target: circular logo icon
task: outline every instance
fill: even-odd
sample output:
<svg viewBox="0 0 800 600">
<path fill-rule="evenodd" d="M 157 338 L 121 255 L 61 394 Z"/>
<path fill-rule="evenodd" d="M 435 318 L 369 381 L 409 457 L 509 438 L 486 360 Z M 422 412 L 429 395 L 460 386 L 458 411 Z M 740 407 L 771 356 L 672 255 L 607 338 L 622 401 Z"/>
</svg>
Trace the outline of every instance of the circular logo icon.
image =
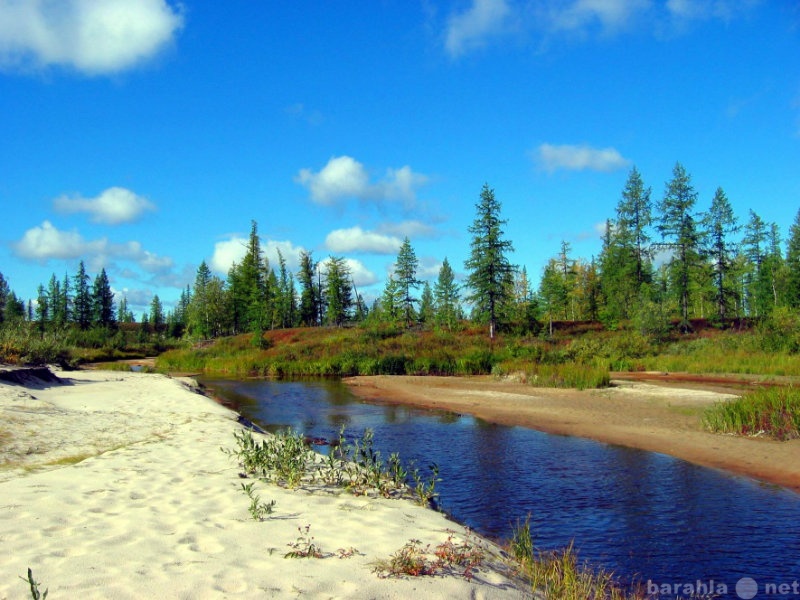
<svg viewBox="0 0 800 600">
<path fill-rule="evenodd" d="M 746 600 L 750 600 L 756 596 L 758 592 L 758 585 L 756 581 L 749 577 L 743 577 L 736 583 L 736 592 L 739 598 Z"/>
</svg>

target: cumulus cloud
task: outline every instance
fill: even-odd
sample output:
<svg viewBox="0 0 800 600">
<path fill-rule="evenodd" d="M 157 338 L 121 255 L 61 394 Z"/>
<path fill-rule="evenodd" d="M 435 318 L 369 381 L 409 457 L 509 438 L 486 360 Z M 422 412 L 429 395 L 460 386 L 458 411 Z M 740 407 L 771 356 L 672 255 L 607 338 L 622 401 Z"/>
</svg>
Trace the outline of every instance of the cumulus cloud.
<svg viewBox="0 0 800 600">
<path fill-rule="evenodd" d="M 545 143 L 539 146 L 535 153 L 535 157 L 541 168 L 549 172 L 553 172 L 560 169 L 581 171 L 588 170 L 608 172 L 627 167 L 632 163 L 613 148 L 598 149 L 585 145 L 553 145 Z"/>
<path fill-rule="evenodd" d="M 118 260 L 132 263 L 141 270 L 152 276 L 161 277 L 173 271 L 174 263 L 171 258 L 158 255 L 143 248 L 140 242 L 132 241 L 121 243 L 114 243 L 105 238 L 86 240 L 76 231 L 62 231 L 46 220 L 40 225 L 27 230 L 19 241 L 12 245 L 15 254 L 24 259 L 45 263 L 52 259 L 61 260 L 85 260 L 92 270 L 109 267 Z M 135 272 L 131 271 L 131 276 L 135 276 Z"/>
<path fill-rule="evenodd" d="M 54 208 L 61 213 L 70 213 L 85 212 L 91 215 L 91 220 L 98 223 L 114 225 L 135 221 L 145 212 L 155 210 L 155 205 L 145 198 L 129 190 L 119 187 L 112 187 L 104 191 L 95 198 L 86 198 L 79 196 L 62 196 L 54 200 Z"/>
<path fill-rule="evenodd" d="M 116 73 L 136 65 L 154 56 L 172 41 L 183 25 L 183 17 L 180 11 L 165 0 L 73 0 L 41 1 L 0 0 L 0 65 L 9 68 L 47 67 L 53 65 L 70 67 L 89 75 Z"/>
<path fill-rule="evenodd" d="M 234 263 L 240 264 L 247 252 L 248 239 L 244 237 L 232 236 L 230 239 L 217 242 L 214 246 L 214 251 L 209 264 L 210 268 L 216 272 L 222 274 L 226 274 Z"/>
<path fill-rule="evenodd" d="M 382 180 L 371 183 L 369 175 L 363 164 L 348 155 L 331 158 L 320 171 L 315 172 L 308 168 L 301 169 L 293 180 L 308 189 L 313 202 L 322 205 L 332 205 L 341 200 L 352 198 L 363 200 L 386 201 L 401 201 L 408 207 L 412 206 L 416 200 L 416 189 L 427 182 L 427 177 L 413 172 L 409 166 L 404 166 L 398 169 L 389 168 Z"/>
<path fill-rule="evenodd" d="M 393 254 L 397 253 L 403 241 L 397 237 L 364 230 L 357 226 L 351 228 L 334 230 L 326 236 L 325 245 L 327 249 L 335 253 L 358 252 L 385 254 Z"/>
<path fill-rule="evenodd" d="M 511 14 L 511 10 L 506 0 L 473 0 L 468 9 L 463 12 L 452 15 L 448 21 L 445 36 L 445 49 L 451 56 L 456 57 L 486 44 L 487 39 L 503 31 Z"/>
<path fill-rule="evenodd" d="M 346 258 L 344 260 L 346 268 L 349 270 L 352 280 L 358 288 L 372 285 L 378 282 L 377 276 L 373 273 L 362 263 L 356 259 Z M 319 261 L 320 268 L 324 274 L 330 259 L 329 257 Z"/>
<path fill-rule="evenodd" d="M 209 262 L 209 267 L 214 271 L 223 275 L 227 274 L 233 264 L 240 264 L 247 253 L 249 238 L 236 235 L 232 235 L 226 240 L 215 243 L 213 254 Z M 279 266 L 279 253 L 283 256 L 288 272 L 295 272 L 299 267 L 299 255 L 305 249 L 301 246 L 296 246 L 290 241 L 265 240 L 260 238 L 262 257 L 268 261 L 271 268 L 277 270 Z"/>
</svg>

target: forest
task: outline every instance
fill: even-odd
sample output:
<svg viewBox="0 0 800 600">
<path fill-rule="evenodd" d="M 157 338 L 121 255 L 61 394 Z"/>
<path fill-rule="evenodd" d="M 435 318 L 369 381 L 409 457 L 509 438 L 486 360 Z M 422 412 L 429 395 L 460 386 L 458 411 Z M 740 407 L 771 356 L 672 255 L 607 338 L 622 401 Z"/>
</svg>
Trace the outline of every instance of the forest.
<svg viewBox="0 0 800 600">
<path fill-rule="evenodd" d="M 484 325 L 490 340 L 498 334 L 549 337 L 565 322 L 592 322 L 606 331 L 624 330 L 661 340 L 675 330 L 689 334 L 698 319 L 722 329 L 766 322 L 773 318 L 794 320 L 800 306 L 800 212 L 789 228 L 785 244 L 778 224 L 766 222 L 754 212 L 738 217 L 720 186 L 703 212 L 689 174 L 679 162 L 657 200 L 635 167 L 630 172 L 612 216 L 607 219 L 599 256 L 586 259 L 572 256 L 570 243 L 563 241 L 542 272 L 537 286 L 524 266 L 512 263 L 513 242 L 505 237 L 501 203 L 487 184 L 481 189 L 470 231 L 470 253 L 461 278 L 445 256 L 435 282 L 421 281 L 417 274 L 419 262 L 410 239 L 404 239 L 382 293 L 367 304 L 354 283 L 344 256 L 330 256 L 317 261 L 311 252 L 301 252 L 298 272 L 290 272 L 282 255 L 274 266 L 263 255 L 256 221 L 252 221 L 245 257 L 222 278 L 201 261 L 192 284 L 186 286 L 174 308 L 167 310 L 155 294 L 147 311 L 134 316 L 125 297 L 115 298 L 105 269 L 92 278 L 81 260 L 74 275 L 55 276 L 38 287 L 37 298 L 25 300 L 16 295 L 0 272 L 0 359 L 9 362 L 38 362 L 56 359 L 70 347 L 93 349 L 95 357 L 159 352 L 182 344 L 247 333 L 262 341 L 265 332 L 300 327 L 390 327 L 398 330 L 456 332 Z"/>
</svg>

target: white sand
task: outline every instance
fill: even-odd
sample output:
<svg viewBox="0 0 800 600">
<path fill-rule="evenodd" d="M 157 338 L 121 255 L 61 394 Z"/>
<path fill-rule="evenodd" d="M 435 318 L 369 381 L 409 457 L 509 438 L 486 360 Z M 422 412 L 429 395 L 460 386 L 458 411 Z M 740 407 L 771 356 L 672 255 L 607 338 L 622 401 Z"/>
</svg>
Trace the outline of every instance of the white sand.
<svg viewBox="0 0 800 600">
<path fill-rule="evenodd" d="M 26 582 L 20 579 L 30 567 L 50 599 L 79 598 L 518 598 L 531 596 L 506 578 L 501 567 L 487 560 L 470 582 L 458 575 L 382 579 L 372 572 L 375 560 L 388 558 L 412 538 L 434 546 L 445 540 L 452 529 L 463 540 L 463 528 L 408 500 L 371 499 L 347 494 L 288 490 L 258 481 L 255 486 L 263 501 L 276 500 L 275 512 L 263 522 L 254 521 L 248 511 L 249 501 L 240 488 L 239 467 L 219 447 L 234 448 L 235 414 L 189 389 L 187 382 L 156 375 L 101 372 L 58 373 L 73 385 L 26 388 L 0 382 L 0 598 L 30 598 Z M 283 557 L 299 536 L 298 528 L 308 526 L 325 559 L 295 559 Z M 336 556 L 339 548 L 358 550 L 350 559 Z M 499 550 L 488 542 L 481 541 L 491 556 Z"/>
</svg>

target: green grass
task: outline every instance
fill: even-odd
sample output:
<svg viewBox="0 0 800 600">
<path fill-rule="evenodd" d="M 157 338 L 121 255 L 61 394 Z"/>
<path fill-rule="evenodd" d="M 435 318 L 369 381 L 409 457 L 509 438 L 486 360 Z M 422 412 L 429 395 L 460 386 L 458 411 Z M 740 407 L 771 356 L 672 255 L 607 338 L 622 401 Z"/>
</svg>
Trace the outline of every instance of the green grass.
<svg viewBox="0 0 800 600">
<path fill-rule="evenodd" d="M 735 400 L 721 402 L 706 410 L 703 416 L 704 427 L 713 432 L 750 436 L 755 435 L 764 435 L 779 440 L 800 439 L 800 390 L 793 387 L 775 387 L 751 392 Z"/>
<path fill-rule="evenodd" d="M 638 591 L 626 592 L 615 580 L 611 573 L 595 569 L 580 561 L 571 542 L 565 549 L 549 551 L 539 551 L 534 544 L 529 517 L 524 521 L 519 521 L 513 530 L 509 546 L 509 553 L 519 565 L 520 574 L 529 582 L 534 593 L 549 600 L 643 600 L 646 596 Z"/>
</svg>

